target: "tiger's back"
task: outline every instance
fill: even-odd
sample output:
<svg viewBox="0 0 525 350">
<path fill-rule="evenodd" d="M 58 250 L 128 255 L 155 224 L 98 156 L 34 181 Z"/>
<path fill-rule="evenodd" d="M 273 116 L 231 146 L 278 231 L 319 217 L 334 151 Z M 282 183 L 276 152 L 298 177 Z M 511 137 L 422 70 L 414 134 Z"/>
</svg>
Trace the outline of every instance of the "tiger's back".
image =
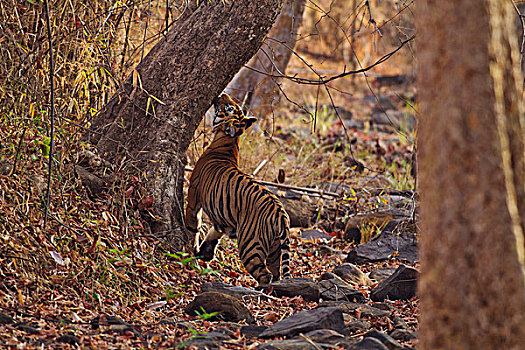
<svg viewBox="0 0 525 350">
<path fill-rule="evenodd" d="M 198 161 L 191 176 L 186 215 L 186 228 L 196 234 L 199 225 L 196 213 L 202 208 L 206 213 L 214 225 L 197 251 L 206 260 L 213 258 L 216 245 L 223 234 L 237 235 L 239 255 L 247 271 L 261 284 L 266 284 L 274 280 L 289 276 L 289 218 L 278 198 L 262 185 L 238 169 L 238 138 L 243 131 L 253 123 L 253 118 L 246 118 L 242 112 L 231 117 L 232 113 L 213 122 L 217 127 L 214 140 Z M 216 111 L 224 111 L 225 106 L 231 106 L 232 100 L 223 97 L 223 104 L 216 107 Z M 236 113 L 241 110 L 234 103 Z"/>
</svg>

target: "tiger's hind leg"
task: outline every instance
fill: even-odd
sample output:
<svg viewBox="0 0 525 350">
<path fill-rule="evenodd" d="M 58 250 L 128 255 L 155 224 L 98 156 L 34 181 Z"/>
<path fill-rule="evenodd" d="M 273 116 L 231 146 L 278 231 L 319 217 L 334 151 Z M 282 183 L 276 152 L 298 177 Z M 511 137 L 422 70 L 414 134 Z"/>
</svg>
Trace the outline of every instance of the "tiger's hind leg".
<svg viewBox="0 0 525 350">
<path fill-rule="evenodd" d="M 288 238 L 282 243 L 279 241 L 277 241 L 272 245 L 271 250 L 268 256 L 267 261 L 270 270 L 274 277 L 274 280 L 279 280 L 281 277 L 285 279 L 290 278 L 289 259 L 289 247 Z"/>
<path fill-rule="evenodd" d="M 242 262 L 247 271 L 255 278 L 259 285 L 266 285 L 272 282 L 272 274 L 268 268 L 265 260 L 265 255 L 262 248 L 259 243 L 256 243 L 248 249 L 243 249 L 239 248 L 239 254 Z M 239 241 L 239 247 L 243 246 Z"/>
<path fill-rule="evenodd" d="M 281 247 L 280 242 L 276 241 L 272 245 L 270 252 L 266 260 L 269 269 L 273 276 L 273 280 L 279 280 L 281 276 L 281 263 L 282 251 Z"/>
<path fill-rule="evenodd" d="M 212 260 L 215 254 L 216 247 L 224 233 L 219 231 L 213 226 L 208 232 L 206 236 L 201 245 L 196 248 L 195 256 L 201 256 L 203 261 L 208 261 Z"/>
</svg>

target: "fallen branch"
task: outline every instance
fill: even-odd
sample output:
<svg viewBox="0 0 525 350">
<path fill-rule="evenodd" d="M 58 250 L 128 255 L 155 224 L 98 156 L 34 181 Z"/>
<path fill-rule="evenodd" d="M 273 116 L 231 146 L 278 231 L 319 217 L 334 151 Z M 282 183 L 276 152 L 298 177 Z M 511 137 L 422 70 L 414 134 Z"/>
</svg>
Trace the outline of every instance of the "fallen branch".
<svg viewBox="0 0 525 350">
<path fill-rule="evenodd" d="M 335 198 L 341 197 L 341 194 L 330 192 L 312 188 L 300 187 L 289 185 L 260 180 L 256 181 L 264 185 L 270 186 L 287 189 L 305 192 L 310 193 L 317 194 L 322 197 L 322 196 L 326 196 L 337 197 Z M 185 166 L 185 171 L 189 171 L 190 173 L 194 169 L 188 166 Z"/>
</svg>

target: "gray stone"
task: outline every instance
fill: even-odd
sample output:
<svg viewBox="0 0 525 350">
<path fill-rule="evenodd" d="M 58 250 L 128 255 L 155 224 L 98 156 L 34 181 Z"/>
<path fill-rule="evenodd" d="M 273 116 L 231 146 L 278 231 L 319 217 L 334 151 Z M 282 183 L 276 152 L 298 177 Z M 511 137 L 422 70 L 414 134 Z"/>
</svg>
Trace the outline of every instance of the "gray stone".
<svg viewBox="0 0 525 350">
<path fill-rule="evenodd" d="M 13 317 L 5 313 L 1 312 L 0 313 L 0 324 L 13 324 L 14 322 Z"/>
<path fill-rule="evenodd" d="M 205 292 L 195 297 L 195 299 L 186 307 L 185 312 L 190 315 L 194 316 L 205 312 L 209 314 L 217 312 L 217 315 L 210 318 L 210 320 L 216 320 L 218 319 L 226 321 L 238 322 L 244 320 L 249 323 L 253 323 L 254 319 L 250 312 L 241 301 L 227 294 L 215 292 Z"/>
<path fill-rule="evenodd" d="M 330 241 L 333 237 L 317 229 L 308 229 L 310 230 L 305 230 L 301 232 L 300 238 L 306 240 L 321 240 Z"/>
<path fill-rule="evenodd" d="M 325 272 L 320 276 L 319 281 L 332 279 L 336 278 L 340 278 L 340 277 L 331 272 L 327 271 L 328 272 Z"/>
<path fill-rule="evenodd" d="M 216 281 L 208 282 L 201 285 L 201 293 L 208 292 L 217 292 L 230 295 L 238 299 L 242 299 L 245 297 L 266 297 L 266 295 L 260 291 L 240 286 L 235 286 Z"/>
<path fill-rule="evenodd" d="M 260 334 L 268 328 L 269 327 L 263 326 L 259 326 L 249 325 L 247 326 L 242 326 L 240 331 L 242 335 L 243 335 L 247 338 L 255 338 L 259 337 Z"/>
<path fill-rule="evenodd" d="M 375 329 L 371 329 L 368 333 L 364 335 L 365 339 L 368 338 L 374 338 L 378 340 L 382 343 L 390 350 L 399 350 L 403 348 L 403 346 L 390 336 L 379 331 Z"/>
<path fill-rule="evenodd" d="M 25 332 L 31 334 L 40 334 L 40 330 L 37 328 L 23 323 L 19 323 L 21 324 L 14 325 L 17 329 Z"/>
<path fill-rule="evenodd" d="M 367 262 L 377 262 L 387 260 L 394 256 L 399 260 L 407 260 L 413 262 L 418 261 L 417 242 L 416 234 L 411 232 L 406 232 L 394 233 L 387 231 L 383 231 L 366 243 L 358 246 L 349 253 L 346 260 L 348 263 L 361 264 Z"/>
<path fill-rule="evenodd" d="M 350 350 L 388 350 L 388 348 L 380 341 L 374 338 L 368 337 L 370 338 L 366 338 L 350 347 Z"/>
<path fill-rule="evenodd" d="M 310 342 L 305 339 L 288 339 L 286 340 L 274 340 L 266 342 L 258 346 L 257 349 L 262 350 L 319 350 L 319 347 L 323 348 L 321 344 L 317 344 Z"/>
<path fill-rule="evenodd" d="M 398 340 L 399 341 L 407 342 L 413 339 L 417 339 L 417 333 L 409 329 L 403 328 L 397 328 L 393 330 L 392 330 L 389 335 L 394 339 Z"/>
<path fill-rule="evenodd" d="M 303 311 L 294 314 L 287 318 L 276 323 L 263 332 L 260 336 L 262 338 L 283 337 L 292 337 L 301 333 L 306 333 L 313 330 L 322 329 L 331 329 L 342 333 L 345 329 L 344 321 L 341 309 L 334 307 L 326 307 Z"/>
<path fill-rule="evenodd" d="M 369 278 L 379 282 L 383 281 L 395 272 L 396 268 L 392 267 L 387 267 L 383 268 L 380 268 L 373 271 L 369 274 Z"/>
<path fill-rule="evenodd" d="M 333 278 L 335 279 L 323 280 L 318 282 L 319 289 L 322 300 L 339 300 L 355 302 L 364 302 L 365 300 L 364 296 L 360 291 L 353 288 L 348 284 L 342 280 L 338 278 Z"/>
<path fill-rule="evenodd" d="M 328 255 L 343 256 L 346 254 L 339 250 L 326 245 L 322 245 L 317 248 L 318 255 L 321 256 Z"/>
<path fill-rule="evenodd" d="M 364 274 L 357 266 L 349 263 L 345 263 L 336 267 L 333 272 L 347 282 L 352 283 L 356 283 L 356 284 L 369 286 L 373 284 L 369 277 Z"/>
<path fill-rule="evenodd" d="M 416 270 L 401 264 L 396 271 L 392 275 L 382 282 L 375 288 L 374 288 L 370 294 L 371 301 L 382 301 L 386 299 L 395 300 L 406 300 L 410 299 L 416 295 L 417 281 L 419 272 Z"/>
<path fill-rule="evenodd" d="M 309 339 L 317 343 L 323 343 L 335 345 L 344 341 L 346 336 L 336 331 L 329 329 L 319 329 L 308 332 L 305 336 Z"/>
<path fill-rule="evenodd" d="M 397 129 L 404 130 L 412 131 L 417 121 L 413 114 L 406 112 L 402 111 L 398 111 L 391 109 L 385 111 L 379 110 L 373 113 L 371 120 L 373 123 L 381 125 L 389 125 Z"/>
<path fill-rule="evenodd" d="M 68 344 L 73 345 L 79 344 L 80 342 L 79 338 L 73 335 L 69 334 L 65 334 L 56 338 L 56 342 Z"/>
<path fill-rule="evenodd" d="M 371 324 L 365 320 L 357 318 L 345 313 L 344 315 L 345 325 L 348 331 L 352 332 L 361 331 L 367 330 L 371 328 Z"/>
<path fill-rule="evenodd" d="M 272 282 L 269 286 L 273 288 L 273 294 L 279 297 L 285 296 L 288 297 L 302 296 L 304 300 L 313 301 L 318 301 L 320 296 L 320 292 L 319 288 L 313 280 L 305 278 L 291 278 Z"/>
<path fill-rule="evenodd" d="M 323 301 L 318 307 L 337 307 L 341 309 L 345 313 L 355 313 L 358 308 L 362 316 L 369 317 L 374 317 L 387 316 L 391 315 L 391 312 L 387 311 L 365 304 L 350 302 Z"/>
</svg>

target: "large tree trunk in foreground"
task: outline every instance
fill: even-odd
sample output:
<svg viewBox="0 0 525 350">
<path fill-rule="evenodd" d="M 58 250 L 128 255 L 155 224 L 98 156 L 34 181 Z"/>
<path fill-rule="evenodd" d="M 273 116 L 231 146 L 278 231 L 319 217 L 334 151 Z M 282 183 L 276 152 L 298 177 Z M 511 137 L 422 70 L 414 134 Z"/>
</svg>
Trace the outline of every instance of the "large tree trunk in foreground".
<svg viewBox="0 0 525 350">
<path fill-rule="evenodd" d="M 151 226 L 155 234 L 166 234 L 176 249 L 191 239 L 182 228 L 183 206 L 182 183 L 186 159 L 185 152 L 202 117 L 211 104 L 240 68 L 257 52 L 280 10 L 283 0 L 237 1 L 226 2 L 215 0 L 211 2 L 204 1 L 192 12 L 185 15 L 167 35 L 153 48 L 136 69 L 136 73 L 129 77 L 122 88 L 93 121 L 90 131 L 86 136 L 106 160 L 119 165 L 124 161 L 146 177 L 148 191 L 154 198 L 154 213 L 157 219 Z"/>
<path fill-rule="evenodd" d="M 245 67 L 237 74 L 226 90 L 229 94 L 234 96 L 237 100 L 246 104 L 254 115 L 260 118 L 264 118 L 272 112 L 274 105 L 278 102 L 279 92 L 278 85 L 282 79 L 272 77 L 256 72 L 261 71 L 273 75 L 278 75 L 284 73 L 289 62 L 297 39 L 297 31 L 302 22 L 303 14 L 306 0 L 286 0 L 281 12 L 277 18 L 274 25 L 270 31 L 268 38 L 255 56 L 249 62 L 247 66 L 253 68 L 257 71 Z"/>
<path fill-rule="evenodd" d="M 523 261 L 524 175 L 524 135 L 518 88 L 521 84 L 514 26 L 514 14 L 510 2 L 502 0 L 425 1 L 418 2 L 417 24 L 418 30 L 418 89 L 421 109 L 418 139 L 421 207 L 421 278 L 419 289 L 421 310 L 420 325 L 420 349 L 525 349 L 525 289 L 522 265 Z"/>
</svg>

